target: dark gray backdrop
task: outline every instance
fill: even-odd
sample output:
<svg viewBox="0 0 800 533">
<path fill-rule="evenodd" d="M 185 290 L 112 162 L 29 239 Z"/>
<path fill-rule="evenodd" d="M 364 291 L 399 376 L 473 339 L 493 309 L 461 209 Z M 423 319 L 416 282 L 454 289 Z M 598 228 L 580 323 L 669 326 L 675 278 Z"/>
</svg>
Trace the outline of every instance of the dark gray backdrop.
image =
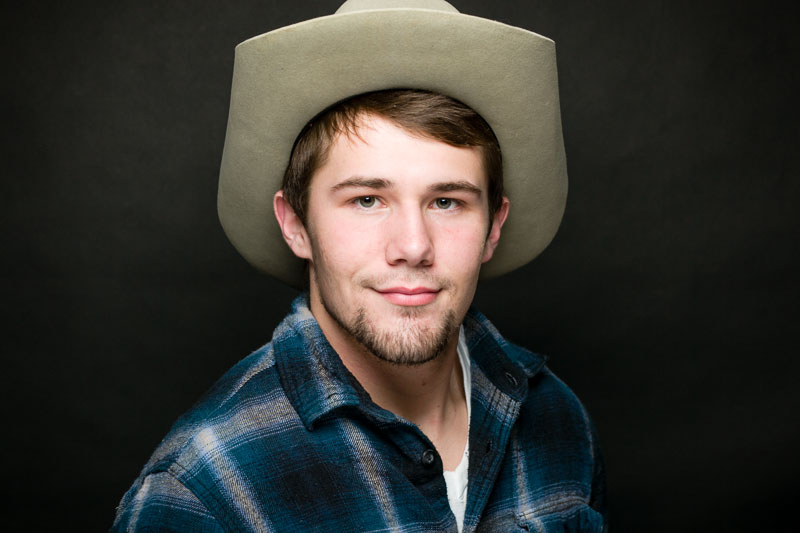
<svg viewBox="0 0 800 533">
<path fill-rule="evenodd" d="M 798 436 L 798 228 L 798 45 L 793 14 L 777 5 L 732 1 L 687 2 L 536 1 L 494 2 L 452 0 L 460 10 L 535 30 L 557 41 L 564 128 L 571 188 L 564 223 L 552 246 L 530 266 L 480 287 L 477 304 L 511 340 L 550 355 L 550 366 L 576 390 L 594 416 L 607 461 L 612 517 L 616 531 L 736 531 L 789 529 L 796 489 Z M 234 45 L 246 38 L 302 19 L 332 13 L 340 1 L 180 1 L 77 2 L 16 8 L 2 16 L 5 62 L 2 103 L 5 126 L 1 194 L 3 403 L 6 421 L 3 458 L 5 522 L 22 529 L 60 528 L 71 522 L 95 531 L 110 526 L 116 504 L 171 423 L 230 365 L 268 340 L 295 293 L 252 270 L 226 241 L 215 215 L 216 180 L 225 130 Z"/>
</svg>

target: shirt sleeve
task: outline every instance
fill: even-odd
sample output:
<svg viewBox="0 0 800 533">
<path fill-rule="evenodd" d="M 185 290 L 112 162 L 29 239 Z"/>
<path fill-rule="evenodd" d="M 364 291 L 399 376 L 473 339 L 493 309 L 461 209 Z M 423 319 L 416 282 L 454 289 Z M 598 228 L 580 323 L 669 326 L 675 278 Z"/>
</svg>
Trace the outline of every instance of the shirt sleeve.
<svg viewBox="0 0 800 533">
<path fill-rule="evenodd" d="M 157 472 L 146 476 L 141 481 L 137 481 L 123 498 L 118 508 L 116 517 L 111 532 L 147 532 L 151 531 L 168 532 L 220 532 L 224 530 L 202 502 L 188 489 L 168 472 Z"/>
</svg>

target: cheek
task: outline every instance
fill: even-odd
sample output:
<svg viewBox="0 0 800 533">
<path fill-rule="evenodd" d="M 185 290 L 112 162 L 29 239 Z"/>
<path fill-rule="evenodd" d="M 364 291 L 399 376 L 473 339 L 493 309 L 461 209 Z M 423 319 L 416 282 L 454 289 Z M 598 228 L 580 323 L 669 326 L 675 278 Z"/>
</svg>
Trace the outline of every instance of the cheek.
<svg viewBox="0 0 800 533">
<path fill-rule="evenodd" d="M 380 255 L 380 247 L 376 237 L 376 232 L 362 224 L 349 224 L 340 219 L 329 223 L 324 230 L 314 232 L 315 258 L 324 261 L 325 268 L 339 272 L 357 271 L 359 266 L 370 259 Z"/>
<path fill-rule="evenodd" d="M 472 225 L 441 226 L 437 243 L 437 256 L 441 261 L 446 259 L 455 266 L 467 271 L 472 271 L 476 265 L 480 265 L 486 239 L 485 230 L 481 227 L 476 227 Z"/>
</svg>

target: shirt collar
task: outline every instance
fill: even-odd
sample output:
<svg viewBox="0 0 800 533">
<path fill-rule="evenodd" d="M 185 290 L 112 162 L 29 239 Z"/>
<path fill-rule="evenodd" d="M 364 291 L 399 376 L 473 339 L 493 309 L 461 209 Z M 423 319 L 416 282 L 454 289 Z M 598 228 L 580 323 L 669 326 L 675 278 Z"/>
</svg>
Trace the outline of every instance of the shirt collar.
<svg viewBox="0 0 800 533">
<path fill-rule="evenodd" d="M 275 331 L 273 338 L 276 366 L 281 383 L 288 398 L 307 428 L 311 429 L 319 419 L 338 409 L 345 407 L 357 407 L 370 397 L 345 367 L 325 337 L 308 307 L 308 293 L 303 293 L 294 300 L 291 313 L 287 315 Z"/>
<path fill-rule="evenodd" d="M 527 350 L 507 341 L 487 318 L 474 308 L 470 308 L 463 322 L 467 346 L 471 357 L 486 375 L 490 382 L 503 392 L 519 401 L 524 400 L 528 389 L 528 380 L 541 371 L 546 362 L 545 356 Z"/>
<path fill-rule="evenodd" d="M 307 428 L 312 430 L 317 422 L 343 408 L 369 408 L 374 413 L 374 406 L 368 394 L 344 365 L 325 337 L 309 308 L 308 293 L 303 293 L 292 302 L 292 311 L 276 329 L 273 338 L 276 366 L 280 380 L 289 400 Z M 527 393 L 527 381 L 544 366 L 545 360 L 543 356 L 529 352 L 506 341 L 489 321 L 478 310 L 470 309 L 463 323 L 466 341 L 471 357 L 495 386 L 516 399 L 523 399 Z"/>
</svg>

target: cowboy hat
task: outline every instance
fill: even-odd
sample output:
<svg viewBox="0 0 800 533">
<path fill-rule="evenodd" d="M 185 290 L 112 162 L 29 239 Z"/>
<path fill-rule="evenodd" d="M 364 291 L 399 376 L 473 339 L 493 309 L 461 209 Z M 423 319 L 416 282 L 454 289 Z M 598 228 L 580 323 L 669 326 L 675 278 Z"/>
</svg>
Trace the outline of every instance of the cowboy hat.
<svg viewBox="0 0 800 533">
<path fill-rule="evenodd" d="M 561 129 L 554 42 L 530 31 L 458 12 L 453 6 L 442 0 L 348 0 L 332 15 L 301 22 L 246 40 L 236 47 L 229 116 L 220 173 L 218 211 L 224 231 L 236 249 L 256 268 L 294 286 L 303 285 L 303 262 L 292 254 L 272 213 L 272 196 L 279 190 L 295 139 L 306 123 L 319 112 L 352 95 L 378 90 L 396 88 L 429 90 L 455 98 L 473 108 L 489 123 L 498 139 L 503 157 L 504 187 L 512 205 L 499 244 L 492 259 L 481 267 L 482 278 L 497 276 L 524 265 L 538 255 L 554 237 L 564 211 L 567 189 L 566 163 Z"/>
</svg>

